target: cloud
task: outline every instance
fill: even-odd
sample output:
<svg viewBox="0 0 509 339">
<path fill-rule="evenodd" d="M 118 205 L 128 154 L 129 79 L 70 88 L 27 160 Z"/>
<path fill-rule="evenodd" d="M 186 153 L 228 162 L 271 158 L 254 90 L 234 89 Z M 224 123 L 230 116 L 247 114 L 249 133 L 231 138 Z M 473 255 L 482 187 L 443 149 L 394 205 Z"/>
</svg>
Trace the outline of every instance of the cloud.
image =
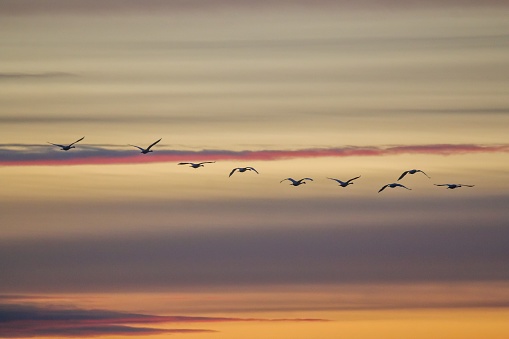
<svg viewBox="0 0 509 339">
<path fill-rule="evenodd" d="M 509 272 L 506 268 L 509 252 L 505 239 L 509 238 L 509 231 L 502 219 L 480 224 L 473 221 L 469 224 L 448 219 L 442 222 L 434 218 L 424 222 L 414 219 L 411 226 L 392 226 L 381 222 L 371 226 L 359 225 L 353 221 L 329 225 L 312 224 L 291 229 L 276 227 L 270 228 L 253 225 L 239 229 L 221 229 L 210 227 L 201 231 L 157 232 L 153 234 L 115 235 L 74 239 L 8 239 L 0 242 L 0 266 L 4 278 L 0 282 L 0 289 L 13 292 L 26 290 L 51 291 L 137 291 L 149 289 L 163 290 L 182 287 L 239 286 L 259 286 L 280 285 L 430 282 L 509 281 Z"/>
<path fill-rule="evenodd" d="M 282 321 L 295 322 L 310 321 L 327 321 L 323 319 L 269 319 L 247 318 L 209 317 L 160 316 L 100 310 L 88 310 L 73 308 L 65 308 L 46 305 L 42 306 L 11 304 L 0 304 L 0 338 L 51 337 L 87 337 L 109 335 L 148 335 L 163 334 L 208 333 L 216 331 L 208 329 L 173 329 L 142 327 L 138 325 L 180 323 L 202 323 L 268 321 Z"/>
<path fill-rule="evenodd" d="M 33 73 L 29 73 L 14 72 L 10 73 L 0 73 L 0 80 L 19 79 L 28 79 L 32 80 L 37 79 L 47 79 L 72 77 L 76 77 L 78 75 L 74 74 L 65 72 L 51 72 Z"/>
<path fill-rule="evenodd" d="M 509 152 L 509 144 L 429 144 L 426 145 L 361 146 L 351 146 L 327 148 L 314 148 L 294 150 L 246 150 L 242 151 L 224 150 L 211 150 L 189 151 L 159 149 L 146 156 L 141 155 L 135 150 L 114 149 L 105 147 L 80 145 L 74 150 L 67 152 L 56 150 L 54 146 L 40 146 L 12 147 L 12 145 L 0 145 L 0 166 L 38 166 L 118 164 L 153 163 L 205 160 L 250 160 L 273 161 L 287 159 L 329 157 L 344 157 L 387 156 L 405 154 L 425 154 L 445 156 L 463 154 Z"/>
<path fill-rule="evenodd" d="M 309 2 L 304 0 L 260 0 L 255 2 L 247 0 L 223 0 L 210 2 L 206 0 L 190 1 L 169 1 L 147 0 L 143 1 L 137 0 L 88 1 L 82 0 L 75 1 L 55 0 L 2 0 L 0 7 L 0 13 L 7 15 L 23 15 L 65 13 L 77 13 L 81 14 L 102 13 L 148 12 L 148 13 L 185 10 L 189 11 L 204 10 L 216 10 L 225 8 L 232 9 L 254 9 L 301 8 L 310 7 Z M 335 8 L 348 9 L 364 9 L 391 8 L 397 9 L 406 8 L 442 8 L 452 6 L 466 7 L 479 5 L 477 0 L 432 0 L 424 2 L 420 1 L 387 0 L 383 1 L 368 0 L 355 3 L 345 0 L 318 0 L 313 3 L 312 9 L 331 9 Z M 505 6 L 507 2 L 500 0 L 484 0 L 482 6 Z"/>
</svg>

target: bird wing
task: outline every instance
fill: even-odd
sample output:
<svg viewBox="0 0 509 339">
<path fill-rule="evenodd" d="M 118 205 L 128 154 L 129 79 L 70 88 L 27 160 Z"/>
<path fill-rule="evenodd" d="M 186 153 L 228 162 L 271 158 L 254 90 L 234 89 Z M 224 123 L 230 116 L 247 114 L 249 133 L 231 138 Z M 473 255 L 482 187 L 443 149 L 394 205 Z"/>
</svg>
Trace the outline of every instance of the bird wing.
<svg viewBox="0 0 509 339">
<path fill-rule="evenodd" d="M 135 145 L 129 144 L 127 145 L 129 145 L 137 148 L 141 150 L 142 151 L 143 151 L 145 150 L 141 147 Z"/>
<path fill-rule="evenodd" d="M 429 178 L 430 178 L 424 171 L 420 170 L 417 171 L 420 172 L 427 176 Z"/>
<path fill-rule="evenodd" d="M 147 151 L 151 149 L 150 148 L 154 146 L 156 144 L 162 140 L 162 138 L 160 138 L 160 139 L 156 141 L 149 146 L 147 147 Z"/>
<path fill-rule="evenodd" d="M 378 192 L 379 193 L 384 190 L 387 186 L 390 186 L 387 184 L 383 186 Z"/>
<path fill-rule="evenodd" d="M 185 162 L 180 162 L 182 163 L 178 163 L 178 165 L 186 165 L 191 164 L 193 163 Z"/>
<path fill-rule="evenodd" d="M 467 185 L 463 184 L 460 186 L 473 187 L 476 185 Z"/>
<path fill-rule="evenodd" d="M 258 175 L 259 173 L 258 172 L 255 168 L 251 167 L 247 167 L 247 169 L 255 171 Z"/>
<path fill-rule="evenodd" d="M 340 180 L 335 178 L 328 177 L 326 178 L 337 182 L 341 184 L 342 184 L 344 183 Z"/>
<path fill-rule="evenodd" d="M 237 170 L 239 169 L 237 168 L 235 168 L 230 172 L 229 176 L 230 178 L 232 174 Z"/>
<path fill-rule="evenodd" d="M 411 189 L 401 184 L 398 184 L 396 185 L 404 188 L 408 190 L 412 190 Z"/>
<path fill-rule="evenodd" d="M 447 184 L 435 184 L 433 185 L 440 186 L 450 186 Z"/>
<path fill-rule="evenodd" d="M 287 178 L 280 181 L 281 184 L 282 182 L 288 180 L 293 182 L 295 181 L 291 178 Z"/>
<path fill-rule="evenodd" d="M 313 179 L 308 177 L 302 179 L 299 181 L 308 180 L 313 181 Z"/>
<path fill-rule="evenodd" d="M 406 172 L 403 172 L 397 180 L 401 180 L 409 171 L 404 171 Z"/>
<path fill-rule="evenodd" d="M 49 144 L 63 148 L 67 146 L 64 145 L 56 144 L 54 143 L 48 142 Z"/>
<path fill-rule="evenodd" d="M 78 140 L 68 145 L 69 146 L 75 145 L 74 144 L 79 142 L 80 141 L 84 139 L 84 137 L 83 137 Z"/>
<path fill-rule="evenodd" d="M 347 181 L 346 183 L 348 183 L 361 177 L 362 176 L 358 176 L 353 178 L 352 178 Z"/>
<path fill-rule="evenodd" d="M 215 163 L 215 161 L 209 161 L 205 162 L 200 162 L 199 164 L 213 163 Z"/>
</svg>

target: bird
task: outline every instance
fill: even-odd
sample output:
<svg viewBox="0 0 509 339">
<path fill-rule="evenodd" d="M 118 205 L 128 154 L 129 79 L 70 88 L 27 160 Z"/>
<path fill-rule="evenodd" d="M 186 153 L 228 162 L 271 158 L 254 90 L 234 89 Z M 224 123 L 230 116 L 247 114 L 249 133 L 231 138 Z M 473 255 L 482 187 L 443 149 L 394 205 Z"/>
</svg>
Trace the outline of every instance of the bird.
<svg viewBox="0 0 509 339">
<path fill-rule="evenodd" d="M 160 138 L 160 139 L 156 141 L 149 146 L 145 149 L 141 147 L 135 145 L 129 144 L 129 145 L 137 148 L 140 149 L 142 154 L 146 154 L 150 152 L 154 152 L 151 149 L 153 146 L 162 140 L 162 138 Z"/>
<path fill-rule="evenodd" d="M 332 178 L 328 177 L 328 179 L 336 181 L 339 185 L 339 186 L 343 187 L 347 187 L 349 185 L 353 184 L 353 180 L 360 178 L 360 176 L 356 176 L 358 177 L 355 177 L 346 181 L 342 181 L 338 179 L 334 178 Z"/>
<path fill-rule="evenodd" d="M 398 181 L 402 179 L 406 174 L 414 174 L 419 172 L 424 174 L 425 175 L 429 178 L 430 178 L 426 173 L 421 170 L 413 169 L 412 170 L 408 170 L 402 173 L 398 179 Z"/>
<path fill-rule="evenodd" d="M 211 161 L 207 162 L 194 163 L 190 162 L 182 162 L 177 165 L 190 165 L 190 167 L 195 168 L 195 169 L 200 167 L 204 167 L 203 163 L 204 164 L 209 163 L 215 163 L 215 161 Z"/>
<path fill-rule="evenodd" d="M 453 189 L 461 187 L 474 187 L 475 185 L 458 184 L 435 184 L 433 185 L 440 186 L 447 186 L 447 189 Z"/>
<path fill-rule="evenodd" d="M 313 181 L 313 179 L 311 178 L 303 178 L 299 180 L 295 180 L 292 178 L 287 178 L 280 181 L 280 183 L 281 183 L 286 180 L 292 181 L 290 185 L 297 186 L 301 185 L 302 184 L 306 184 L 305 180 L 308 180 Z"/>
<path fill-rule="evenodd" d="M 72 146 L 85 138 L 83 137 L 78 140 L 68 145 L 55 144 L 50 142 L 48 142 L 48 143 L 61 148 L 61 150 L 66 151 L 70 150 L 71 149 L 76 147 L 74 146 Z"/>
<path fill-rule="evenodd" d="M 255 168 L 251 167 L 237 167 L 239 168 L 235 168 L 230 172 L 229 177 L 231 177 L 234 173 L 234 172 L 238 170 L 238 171 L 242 173 L 248 171 L 253 171 L 259 174 L 257 170 Z"/>
<path fill-rule="evenodd" d="M 395 183 L 390 183 L 392 184 L 387 184 L 382 187 L 378 192 L 379 193 L 385 189 L 385 188 L 390 187 L 388 188 L 402 187 L 408 190 L 412 190 L 409 188 L 408 188 L 405 186 L 401 184 Z"/>
</svg>

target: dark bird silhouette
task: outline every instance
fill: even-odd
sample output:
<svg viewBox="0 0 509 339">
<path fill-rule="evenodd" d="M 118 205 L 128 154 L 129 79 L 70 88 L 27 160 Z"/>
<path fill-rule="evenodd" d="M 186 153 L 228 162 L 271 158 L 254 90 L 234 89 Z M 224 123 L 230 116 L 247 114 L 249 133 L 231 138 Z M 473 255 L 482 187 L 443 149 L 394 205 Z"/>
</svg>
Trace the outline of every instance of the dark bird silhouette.
<svg viewBox="0 0 509 339">
<path fill-rule="evenodd" d="M 66 151 L 70 150 L 71 149 L 76 147 L 74 146 L 72 146 L 85 138 L 83 137 L 78 140 L 68 145 L 55 144 L 50 142 L 48 142 L 48 143 L 61 148 L 61 150 Z"/>
<path fill-rule="evenodd" d="M 447 189 L 455 189 L 461 187 L 474 187 L 475 185 L 458 184 L 433 184 L 436 186 L 447 186 Z"/>
<path fill-rule="evenodd" d="M 419 172 L 424 174 L 425 175 L 429 178 L 430 178 L 426 173 L 421 170 L 413 169 L 411 170 L 409 170 L 402 173 L 398 179 L 398 181 L 400 180 L 408 174 L 414 174 Z"/>
<path fill-rule="evenodd" d="M 233 172 L 237 171 L 241 173 L 248 171 L 253 171 L 259 174 L 257 170 L 252 167 L 237 167 L 239 168 L 235 168 L 230 172 L 229 177 L 230 177 L 235 173 Z"/>
<path fill-rule="evenodd" d="M 190 167 L 195 168 L 195 169 L 200 167 L 204 167 L 204 164 L 211 163 L 215 163 L 215 161 L 207 162 L 194 163 L 190 162 L 182 162 L 177 165 L 190 165 Z"/>
<path fill-rule="evenodd" d="M 378 192 L 379 193 L 383 191 L 384 189 L 388 187 L 391 188 L 401 187 L 407 189 L 407 190 L 411 190 L 412 189 L 408 188 L 405 186 L 401 184 L 395 183 L 390 183 L 392 184 L 387 184 L 382 187 Z"/>
<path fill-rule="evenodd" d="M 308 180 L 313 181 L 313 179 L 311 178 L 303 178 L 299 180 L 295 180 L 292 178 L 287 178 L 280 181 L 280 183 L 287 180 L 292 182 L 291 183 L 290 185 L 297 186 L 298 186 L 302 184 L 306 184 L 305 180 Z"/>
<path fill-rule="evenodd" d="M 140 149 L 142 154 L 146 154 L 150 152 L 154 152 L 151 149 L 152 147 L 162 140 L 162 138 L 160 138 L 160 139 L 156 141 L 149 146 L 145 149 L 141 147 L 135 145 L 129 144 L 129 145 L 137 148 Z"/>
<path fill-rule="evenodd" d="M 357 179 L 361 177 L 360 176 L 356 176 L 358 177 L 355 177 L 346 181 L 342 181 L 338 179 L 334 178 L 332 178 L 328 177 L 327 179 L 333 180 L 337 182 L 341 187 L 348 187 L 346 186 L 350 185 L 354 183 L 352 181 Z"/>
</svg>

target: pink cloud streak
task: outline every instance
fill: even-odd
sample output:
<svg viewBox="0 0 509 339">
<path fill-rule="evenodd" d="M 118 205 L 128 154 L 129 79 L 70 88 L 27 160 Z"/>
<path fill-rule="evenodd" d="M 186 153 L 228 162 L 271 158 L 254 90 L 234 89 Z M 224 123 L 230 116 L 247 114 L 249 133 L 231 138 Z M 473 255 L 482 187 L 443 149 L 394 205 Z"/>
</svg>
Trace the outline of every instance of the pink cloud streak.
<svg viewBox="0 0 509 339">
<path fill-rule="evenodd" d="M 468 144 L 429 144 L 423 145 L 368 146 L 350 146 L 330 148 L 314 148 L 294 150 L 249 150 L 241 151 L 219 150 L 186 151 L 164 150 L 156 150 L 153 154 L 144 155 L 130 151 L 95 148 L 93 152 L 85 151 L 74 151 L 64 154 L 52 151 L 45 153 L 33 153 L 10 151 L 9 156 L 2 159 L 2 152 L 0 152 L 0 166 L 47 166 L 70 165 L 93 165 L 157 163 L 188 161 L 235 160 L 249 160 L 274 161 L 288 159 L 330 157 L 347 157 L 386 156 L 408 154 L 422 154 L 448 156 L 465 154 L 509 152 L 509 144 L 488 145 Z"/>
</svg>

